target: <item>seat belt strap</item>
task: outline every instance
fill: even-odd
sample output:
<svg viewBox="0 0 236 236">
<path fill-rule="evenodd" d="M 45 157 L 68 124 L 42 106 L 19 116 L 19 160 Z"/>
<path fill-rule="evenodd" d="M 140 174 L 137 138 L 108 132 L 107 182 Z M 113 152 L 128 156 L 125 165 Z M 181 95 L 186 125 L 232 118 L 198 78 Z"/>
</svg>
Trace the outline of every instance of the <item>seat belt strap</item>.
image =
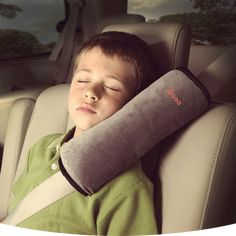
<svg viewBox="0 0 236 236">
<path fill-rule="evenodd" d="M 19 205 L 0 223 L 12 225 L 17 225 L 33 215 L 51 204 L 73 192 L 75 189 L 71 186 L 63 175 L 59 171 L 53 175 L 45 181 L 39 185 L 23 198 Z"/>
<path fill-rule="evenodd" d="M 63 47 L 64 42 L 66 33 L 65 34 L 66 30 L 66 27 L 68 27 L 68 20 L 65 26 L 61 34 L 60 33 L 59 38 L 48 59 L 51 61 L 56 62 Z"/>
<path fill-rule="evenodd" d="M 61 83 L 66 82 L 68 73 L 69 67 L 71 60 L 73 48 L 75 35 L 76 33 L 78 17 L 79 10 L 83 7 L 83 3 L 82 0 L 68 0 L 68 1 L 70 5 L 70 15 L 64 28 L 62 33 L 59 37 L 59 39 L 51 54 L 49 58 L 49 60 L 56 62 L 58 59 L 58 69 L 56 75 L 56 84 L 60 84 Z"/>
</svg>

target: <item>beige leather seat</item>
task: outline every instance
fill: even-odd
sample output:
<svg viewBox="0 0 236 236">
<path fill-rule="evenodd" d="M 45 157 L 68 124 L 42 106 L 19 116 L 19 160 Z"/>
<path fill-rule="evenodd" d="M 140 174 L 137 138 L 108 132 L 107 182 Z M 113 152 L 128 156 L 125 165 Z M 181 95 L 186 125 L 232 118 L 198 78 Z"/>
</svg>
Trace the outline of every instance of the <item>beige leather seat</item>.
<svg viewBox="0 0 236 236">
<path fill-rule="evenodd" d="M 1 116 L 0 123 L 1 121 L 0 129 L 1 137 L 0 141 L 1 149 L 3 149 L 3 153 L 0 154 L 2 158 L 1 166 L 0 170 L 0 197 L 1 201 L 0 206 L 0 220 L 6 214 L 7 208 L 6 202 L 8 202 L 10 187 L 14 180 L 15 173 L 25 137 L 36 100 L 38 95 L 47 87 L 43 86 L 37 88 L 25 90 L 21 90 L 13 92 L 9 94 L 3 95 L 0 96 L 0 106 Z"/>
<path fill-rule="evenodd" d="M 141 16 L 143 15 L 131 14 L 124 14 L 122 15 L 116 15 L 104 18 L 99 21 L 98 24 L 96 31 L 96 33 L 102 32 L 105 27 L 116 24 L 131 24 L 145 22 L 145 17 Z"/>
<path fill-rule="evenodd" d="M 165 233 L 194 230 L 227 224 L 235 221 L 234 205 L 235 193 L 234 182 L 236 178 L 234 169 L 235 163 L 234 159 L 235 147 L 233 142 L 236 134 L 235 126 L 236 108 L 234 105 L 224 104 L 212 104 L 211 108 L 205 114 L 182 129 L 170 136 L 145 156 L 144 161 L 144 167 L 148 174 L 155 184 L 155 200 L 157 221 L 160 232 Z M 24 167 L 27 151 L 39 138 L 50 133 L 63 133 L 73 125 L 68 118 L 67 105 L 67 98 L 69 85 L 58 85 L 44 91 L 37 100 L 25 139 L 15 179 L 19 176 Z M 160 25 L 156 24 L 140 24 L 139 28 L 136 24 L 122 29 L 118 26 L 106 28 L 106 30 L 112 30 L 116 29 L 128 31 L 130 30 L 143 38 L 147 37 L 149 43 L 153 43 L 153 48 L 159 57 L 159 64 L 163 63 L 162 69 L 162 73 L 178 66 L 186 66 L 190 40 L 190 33 L 188 27 L 175 24 Z M 163 49 L 162 54 L 155 50 L 163 45 Z"/>
<path fill-rule="evenodd" d="M 157 164 L 157 168 L 154 175 L 156 186 L 156 212 L 159 225 L 163 233 L 179 232 L 202 229 L 220 226 L 236 222 L 236 206 L 235 202 L 236 196 L 236 189 L 235 185 L 236 175 L 235 169 L 236 163 L 235 157 L 236 149 L 235 145 L 236 131 L 236 106 L 233 104 L 220 104 L 214 103 L 205 114 L 182 129 L 170 136 L 158 147 L 159 155 L 156 155 Z"/>
<path fill-rule="evenodd" d="M 220 56 L 205 68 L 198 76 L 199 80 L 209 88 L 209 91 L 213 99 L 217 101 L 221 101 L 235 103 L 236 101 L 236 90 L 235 92 L 236 80 L 235 70 L 236 64 L 236 45 L 230 47 L 227 51 Z"/>
</svg>

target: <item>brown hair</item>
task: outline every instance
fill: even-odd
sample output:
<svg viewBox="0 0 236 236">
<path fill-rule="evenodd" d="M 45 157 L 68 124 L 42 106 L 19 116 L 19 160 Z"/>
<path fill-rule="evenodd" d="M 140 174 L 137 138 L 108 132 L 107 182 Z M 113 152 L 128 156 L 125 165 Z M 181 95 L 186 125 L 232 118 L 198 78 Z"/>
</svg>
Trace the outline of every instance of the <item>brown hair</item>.
<svg viewBox="0 0 236 236">
<path fill-rule="evenodd" d="M 148 44 L 137 36 L 133 34 L 123 32 L 111 31 L 107 31 L 109 32 L 104 32 L 93 36 L 83 44 L 78 53 L 75 59 L 75 64 L 74 71 L 76 71 L 78 64 L 79 59 L 81 54 L 95 47 L 99 47 L 105 55 L 111 57 L 116 56 L 123 60 L 133 64 L 135 68 L 137 78 L 138 85 L 137 92 L 139 92 L 145 88 L 153 82 L 156 78 L 157 74 L 157 70 L 154 56 Z"/>
</svg>

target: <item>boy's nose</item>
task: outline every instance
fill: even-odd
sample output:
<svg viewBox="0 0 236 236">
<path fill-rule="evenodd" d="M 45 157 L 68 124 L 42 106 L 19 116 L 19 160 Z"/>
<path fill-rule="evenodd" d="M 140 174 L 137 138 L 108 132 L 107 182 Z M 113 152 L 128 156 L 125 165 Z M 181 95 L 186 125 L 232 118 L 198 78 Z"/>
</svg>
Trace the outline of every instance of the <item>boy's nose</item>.
<svg viewBox="0 0 236 236">
<path fill-rule="evenodd" d="M 85 99 L 95 101 L 97 101 L 97 97 L 94 95 L 89 93 L 85 93 Z"/>
<path fill-rule="evenodd" d="M 84 98 L 87 100 L 94 101 L 98 101 L 99 98 L 98 91 L 96 91 L 96 89 L 91 87 L 89 88 L 87 88 L 84 92 Z"/>
</svg>

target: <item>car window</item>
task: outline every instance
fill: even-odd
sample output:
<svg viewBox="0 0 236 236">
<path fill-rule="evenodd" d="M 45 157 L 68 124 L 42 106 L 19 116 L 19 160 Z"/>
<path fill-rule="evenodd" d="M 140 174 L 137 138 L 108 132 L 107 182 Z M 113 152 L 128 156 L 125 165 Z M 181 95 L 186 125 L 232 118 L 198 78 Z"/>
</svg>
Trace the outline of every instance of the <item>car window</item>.
<svg viewBox="0 0 236 236">
<path fill-rule="evenodd" d="M 143 15 L 146 19 L 147 22 L 177 22 L 191 24 L 193 33 L 192 42 L 193 44 L 208 45 L 231 45 L 236 44 L 236 0 L 173 0 L 128 0 L 128 13 L 134 13 Z"/>
<path fill-rule="evenodd" d="M 58 36 L 58 32 L 56 30 L 57 23 L 63 19 L 65 14 L 64 9 L 64 0 L 39 0 L 35 1 L 29 0 L 0 0 L 0 59 L 9 59 L 18 57 L 29 56 L 50 52 L 54 46 Z"/>
</svg>

